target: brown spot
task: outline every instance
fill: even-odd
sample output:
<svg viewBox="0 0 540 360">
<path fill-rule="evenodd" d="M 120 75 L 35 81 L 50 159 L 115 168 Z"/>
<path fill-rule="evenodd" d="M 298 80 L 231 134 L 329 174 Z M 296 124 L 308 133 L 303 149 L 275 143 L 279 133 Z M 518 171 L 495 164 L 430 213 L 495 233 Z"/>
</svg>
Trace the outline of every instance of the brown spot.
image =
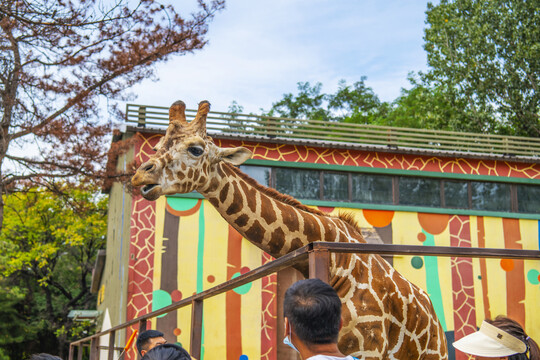
<svg viewBox="0 0 540 360">
<path fill-rule="evenodd" d="M 301 239 L 300 238 L 296 238 L 291 241 L 291 246 L 290 251 L 295 250 L 305 245 Z"/>
<path fill-rule="evenodd" d="M 229 183 L 225 183 L 225 184 L 221 190 L 219 195 L 219 199 L 221 203 L 224 203 L 227 197 L 229 188 Z"/>
<path fill-rule="evenodd" d="M 236 225 L 238 225 L 240 227 L 244 227 L 247 223 L 249 219 L 249 217 L 245 214 L 241 214 L 235 221 Z"/>
<path fill-rule="evenodd" d="M 390 349 L 394 347 L 397 343 L 401 332 L 400 328 L 397 324 L 393 323 L 391 323 L 389 327 L 388 333 L 388 337 L 389 347 Z"/>
<path fill-rule="evenodd" d="M 232 215 L 241 211 L 243 207 L 243 206 L 242 202 L 235 198 L 231 204 L 227 209 L 226 211 L 227 215 Z"/>
<path fill-rule="evenodd" d="M 338 347 L 341 352 L 345 354 L 351 353 L 352 351 L 360 349 L 360 345 L 359 340 L 352 332 L 348 332 L 348 333 L 341 335 L 338 342 Z"/>
<path fill-rule="evenodd" d="M 273 223 L 277 220 L 277 216 L 273 208 L 272 203 L 268 197 L 264 195 L 261 195 L 261 215 L 263 219 L 265 219 L 266 223 L 269 225 Z M 249 199 L 248 202 L 249 204 Z"/>
<path fill-rule="evenodd" d="M 200 172 L 199 169 L 196 169 L 194 172 L 194 179 L 198 179 L 199 177 Z"/>
<path fill-rule="evenodd" d="M 188 170 L 187 177 L 191 179 L 193 178 L 193 168 L 189 168 Z"/>
<path fill-rule="evenodd" d="M 174 181 L 175 179 L 174 175 L 171 169 L 169 168 L 164 168 L 166 176 L 169 181 Z"/>
<path fill-rule="evenodd" d="M 215 207 L 217 208 L 218 207 L 220 203 L 218 199 L 213 197 L 208 199 L 211 204 Z"/>
<path fill-rule="evenodd" d="M 255 213 L 256 211 L 257 192 L 255 188 L 249 186 L 246 182 L 242 181 L 241 180 L 240 184 L 249 208 L 251 211 Z"/>
<path fill-rule="evenodd" d="M 354 303 L 357 312 L 360 316 L 364 315 L 368 315 L 383 316 L 383 309 L 380 308 L 378 303 L 374 296 L 368 291 L 362 291 L 356 294 L 358 295 Z"/>
<path fill-rule="evenodd" d="M 381 321 L 371 321 L 369 322 L 364 322 L 359 325 L 359 331 L 364 335 L 363 349 L 365 350 L 381 352 L 383 347 L 383 329 Z"/>
<path fill-rule="evenodd" d="M 199 181 L 202 185 L 203 184 L 207 182 L 207 180 L 206 176 L 200 176 L 202 177 L 198 180 L 201 180 Z"/>
<path fill-rule="evenodd" d="M 209 192 L 214 192 L 219 187 L 220 181 L 215 178 L 214 177 L 211 181 L 209 186 L 207 190 Z"/>
<path fill-rule="evenodd" d="M 299 230 L 299 221 L 297 213 L 293 210 L 289 208 L 288 209 L 286 205 L 279 203 L 277 203 L 278 208 L 280 211 L 282 219 L 282 222 L 286 225 L 290 232 L 294 232 Z"/>
<path fill-rule="evenodd" d="M 185 163 L 181 163 L 181 168 L 184 172 L 187 168 L 187 167 Z"/>
<path fill-rule="evenodd" d="M 281 228 L 277 228 L 271 235 L 270 242 L 269 240 L 268 245 L 269 253 L 275 255 L 280 253 L 280 251 L 283 247 L 285 240 L 285 234 Z"/>
<path fill-rule="evenodd" d="M 184 177 L 184 173 L 182 171 L 178 171 L 176 175 L 177 180 L 182 180 Z"/>
<path fill-rule="evenodd" d="M 321 234 L 320 227 L 319 223 L 315 217 L 309 214 L 305 213 L 304 216 L 304 233 L 305 234 L 309 242 L 322 240 L 321 238 Z"/>
<path fill-rule="evenodd" d="M 166 153 L 164 156 L 166 163 L 171 163 L 173 160 L 172 155 L 171 157 L 170 153 Z"/>
<path fill-rule="evenodd" d="M 261 225 L 258 220 L 255 220 L 251 227 L 246 232 L 246 238 L 251 241 L 259 243 L 262 241 L 265 231 L 263 227 Z"/>
<path fill-rule="evenodd" d="M 209 166 L 207 162 L 205 162 L 204 164 L 203 162 L 202 168 L 204 173 L 208 173 L 208 170 Z"/>
</svg>

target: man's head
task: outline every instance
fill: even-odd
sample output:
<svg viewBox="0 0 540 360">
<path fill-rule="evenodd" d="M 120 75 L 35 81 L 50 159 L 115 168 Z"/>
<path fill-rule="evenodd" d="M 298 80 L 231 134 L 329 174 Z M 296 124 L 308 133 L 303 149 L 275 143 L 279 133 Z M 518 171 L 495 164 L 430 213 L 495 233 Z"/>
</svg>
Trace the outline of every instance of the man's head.
<svg viewBox="0 0 540 360">
<path fill-rule="evenodd" d="M 284 315 L 286 319 L 286 327 L 288 323 L 299 340 L 307 345 L 337 343 L 338 336 L 341 325 L 341 302 L 335 290 L 329 285 L 318 279 L 309 279 L 296 282 L 286 291 L 284 301 Z"/>
<path fill-rule="evenodd" d="M 139 334 L 137 338 L 136 345 L 137 349 L 141 356 L 143 356 L 151 349 L 159 345 L 162 345 L 166 343 L 166 340 L 163 333 L 155 330 L 148 330 Z"/>
<path fill-rule="evenodd" d="M 38 353 L 40 354 L 35 354 L 31 355 L 30 360 L 62 360 L 60 357 L 52 355 L 45 353 Z"/>
<path fill-rule="evenodd" d="M 161 346 L 155 347 L 146 353 L 142 360 L 192 360 L 192 358 L 186 350 L 180 346 L 175 344 L 164 344 Z"/>
</svg>

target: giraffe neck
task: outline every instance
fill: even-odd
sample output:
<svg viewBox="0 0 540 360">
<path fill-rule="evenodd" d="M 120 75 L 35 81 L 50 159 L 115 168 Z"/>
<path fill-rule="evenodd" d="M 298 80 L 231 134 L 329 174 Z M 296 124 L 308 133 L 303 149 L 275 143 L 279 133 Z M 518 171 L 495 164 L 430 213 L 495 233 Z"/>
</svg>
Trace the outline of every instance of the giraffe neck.
<svg viewBox="0 0 540 360">
<path fill-rule="evenodd" d="M 260 248 L 275 257 L 279 257 L 314 241 L 345 241 L 346 237 L 359 237 L 350 235 L 352 227 L 338 218 L 329 217 L 317 210 L 306 207 L 297 201 L 272 189 L 262 186 L 233 166 L 223 163 L 218 163 L 210 178 L 209 185 L 200 191 L 218 211 L 228 223 L 236 229 L 240 234 Z"/>
</svg>

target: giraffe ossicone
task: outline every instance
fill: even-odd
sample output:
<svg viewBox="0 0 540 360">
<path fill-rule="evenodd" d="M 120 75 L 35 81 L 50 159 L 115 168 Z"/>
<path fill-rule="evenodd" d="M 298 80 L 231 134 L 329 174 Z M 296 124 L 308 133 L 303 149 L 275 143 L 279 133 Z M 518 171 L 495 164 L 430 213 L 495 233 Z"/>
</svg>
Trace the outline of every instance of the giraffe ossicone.
<svg viewBox="0 0 540 360">
<path fill-rule="evenodd" d="M 171 106 L 169 113 L 170 122 L 166 132 L 155 147 L 156 153 L 140 166 L 132 179 L 132 185 L 141 187 L 141 195 L 148 200 L 155 200 L 162 195 L 198 191 L 213 205 L 226 221 L 248 240 L 274 257 L 280 257 L 313 241 L 350 242 L 365 242 L 351 216 L 330 216 L 300 203 L 293 198 L 261 185 L 241 172 L 235 165 L 239 165 L 251 157 L 252 153 L 246 148 L 219 148 L 206 133 L 206 119 L 211 105 L 206 101 L 201 102 L 194 120 L 187 122 L 185 115 L 185 104 L 179 100 Z M 408 281 L 378 255 L 332 254 L 330 264 L 330 283 L 336 290 L 342 301 L 343 326 L 340 332 L 339 347 L 343 353 L 360 356 L 364 359 L 447 359 L 448 355 L 444 331 L 438 320 L 430 300 L 425 292 Z"/>
</svg>

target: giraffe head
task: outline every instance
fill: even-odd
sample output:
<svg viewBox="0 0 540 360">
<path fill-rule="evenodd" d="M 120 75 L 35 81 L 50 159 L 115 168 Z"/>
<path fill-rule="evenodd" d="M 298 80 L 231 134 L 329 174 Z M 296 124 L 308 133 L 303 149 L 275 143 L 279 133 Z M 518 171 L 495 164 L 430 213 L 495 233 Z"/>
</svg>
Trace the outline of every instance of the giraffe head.
<svg viewBox="0 0 540 360">
<path fill-rule="evenodd" d="M 242 147 L 234 148 L 221 148 L 215 145 L 206 133 L 206 120 L 210 105 L 208 101 L 202 101 L 199 105 L 195 119 L 188 123 L 185 116 L 185 104 L 181 101 L 177 101 L 169 108 L 169 118 L 170 122 L 165 134 L 156 145 L 154 149 L 156 153 L 146 162 L 140 165 L 131 181 L 134 186 L 142 186 L 141 191 L 142 196 L 148 200 L 155 200 L 162 195 L 168 195 L 178 193 L 186 193 L 207 188 L 215 176 L 216 165 L 221 162 L 225 162 L 235 165 L 239 165 L 251 157 L 252 153 L 247 149 Z"/>
</svg>

